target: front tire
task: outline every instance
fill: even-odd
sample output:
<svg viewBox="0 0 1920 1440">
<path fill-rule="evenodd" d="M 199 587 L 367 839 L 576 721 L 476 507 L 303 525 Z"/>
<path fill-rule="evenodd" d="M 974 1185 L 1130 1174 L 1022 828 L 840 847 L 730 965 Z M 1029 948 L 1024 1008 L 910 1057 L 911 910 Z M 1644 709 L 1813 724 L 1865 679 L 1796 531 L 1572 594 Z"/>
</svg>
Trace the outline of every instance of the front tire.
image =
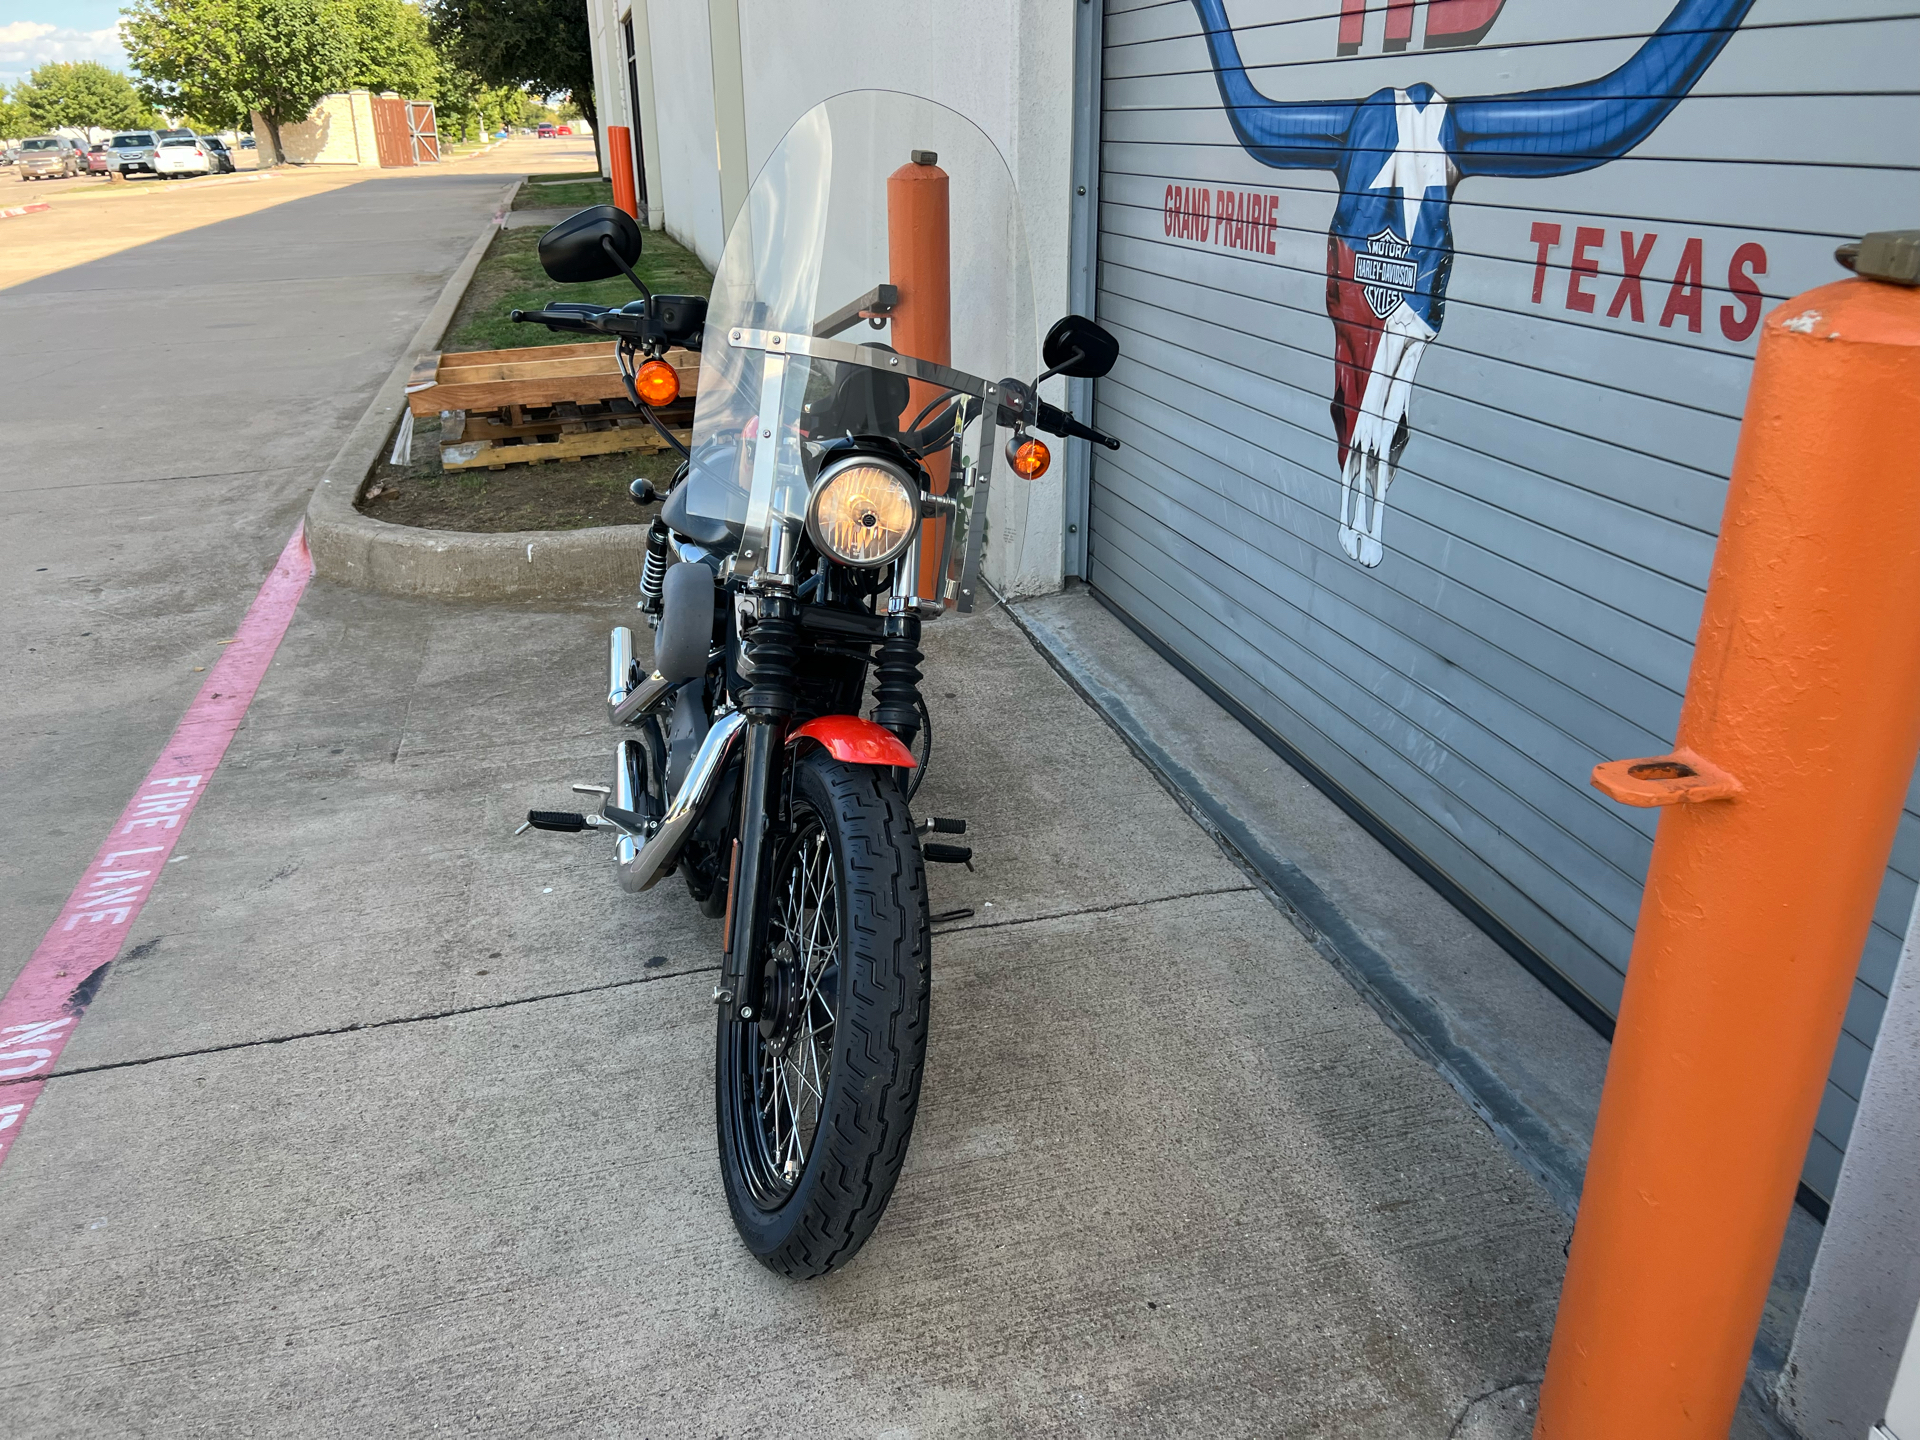
<svg viewBox="0 0 1920 1440">
<path fill-rule="evenodd" d="M 733 1004 L 721 1008 L 716 1050 L 716 1106 L 721 1168 L 730 1211 L 747 1248 L 769 1268 L 794 1280 L 821 1275 L 852 1258 L 876 1227 L 898 1180 L 917 1110 L 927 1039 L 930 933 L 923 864 L 904 801 L 889 771 L 834 761 L 824 750 L 813 750 L 793 767 L 791 826 L 775 843 L 767 942 L 755 962 L 762 975 L 761 1013 L 740 1019 Z"/>
</svg>

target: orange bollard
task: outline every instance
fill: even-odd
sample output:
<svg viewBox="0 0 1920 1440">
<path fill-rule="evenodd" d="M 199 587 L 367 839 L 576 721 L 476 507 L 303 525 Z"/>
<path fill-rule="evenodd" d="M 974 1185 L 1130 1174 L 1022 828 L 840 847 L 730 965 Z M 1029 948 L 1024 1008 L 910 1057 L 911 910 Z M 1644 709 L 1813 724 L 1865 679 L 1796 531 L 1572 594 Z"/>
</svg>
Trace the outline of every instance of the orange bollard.
<svg viewBox="0 0 1920 1440">
<path fill-rule="evenodd" d="M 1541 1440 L 1724 1440 L 1730 1426 L 1920 740 L 1920 291 L 1854 278 L 1797 296 L 1766 318 L 1673 756 L 1598 766 L 1593 783 L 1624 804 L 1673 806 L 1659 821 L 1534 1434 Z"/>
<path fill-rule="evenodd" d="M 610 125 L 606 127 L 611 182 L 615 206 L 638 220 L 637 195 L 630 126 Z"/>
<path fill-rule="evenodd" d="M 913 151 L 916 159 L 894 171 L 887 180 L 889 259 L 889 279 L 899 292 L 891 318 L 893 347 L 901 353 L 942 365 L 951 365 L 951 272 L 949 230 L 949 178 L 929 152 Z M 931 598 L 943 595 L 938 562 L 945 521 L 929 520 L 922 523 L 919 569 L 919 595 Z M 948 488 L 949 452 L 942 450 L 924 457 L 935 494 L 945 494 Z M 941 390 L 917 379 L 910 383 L 910 402 L 901 423 L 911 421 Z"/>
</svg>

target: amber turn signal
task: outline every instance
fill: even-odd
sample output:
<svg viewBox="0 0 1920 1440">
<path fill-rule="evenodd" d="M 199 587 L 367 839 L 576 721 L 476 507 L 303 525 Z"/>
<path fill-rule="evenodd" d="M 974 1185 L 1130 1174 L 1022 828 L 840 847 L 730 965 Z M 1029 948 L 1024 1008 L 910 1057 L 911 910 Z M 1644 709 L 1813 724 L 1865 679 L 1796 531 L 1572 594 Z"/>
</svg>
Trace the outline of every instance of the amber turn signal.
<svg viewBox="0 0 1920 1440">
<path fill-rule="evenodd" d="M 1035 480 L 1045 474 L 1050 463 L 1050 450 L 1043 442 L 1031 436 L 1017 435 L 1009 439 L 1006 449 L 1007 459 L 1014 473 L 1024 479 Z"/>
<path fill-rule="evenodd" d="M 671 364 L 659 359 L 651 359 L 641 366 L 635 378 L 635 388 L 641 400 L 650 407 L 659 408 L 672 404 L 680 396 L 678 373 Z"/>
</svg>

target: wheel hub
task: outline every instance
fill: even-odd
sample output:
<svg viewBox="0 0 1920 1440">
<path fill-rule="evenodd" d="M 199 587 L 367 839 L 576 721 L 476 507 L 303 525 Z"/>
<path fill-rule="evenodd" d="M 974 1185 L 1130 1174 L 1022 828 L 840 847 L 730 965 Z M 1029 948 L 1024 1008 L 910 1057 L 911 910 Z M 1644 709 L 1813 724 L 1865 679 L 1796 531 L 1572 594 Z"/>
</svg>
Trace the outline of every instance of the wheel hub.
<svg viewBox="0 0 1920 1440">
<path fill-rule="evenodd" d="M 796 954 L 790 942 L 782 940 L 771 947 L 762 974 L 762 1002 L 758 1025 L 761 1036 L 770 1053 L 777 1058 L 785 1055 L 793 1042 L 805 1002 L 805 985 Z"/>
</svg>

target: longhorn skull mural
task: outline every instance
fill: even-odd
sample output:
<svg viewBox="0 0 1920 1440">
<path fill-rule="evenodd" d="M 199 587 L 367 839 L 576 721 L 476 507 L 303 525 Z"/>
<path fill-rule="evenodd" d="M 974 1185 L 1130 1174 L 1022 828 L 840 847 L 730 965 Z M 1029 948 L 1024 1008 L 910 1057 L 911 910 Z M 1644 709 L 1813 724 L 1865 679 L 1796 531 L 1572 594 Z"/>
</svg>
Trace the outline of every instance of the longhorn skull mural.
<svg viewBox="0 0 1920 1440">
<path fill-rule="evenodd" d="M 1629 152 L 1649 136 L 1700 79 L 1750 9 L 1753 0 L 1682 0 L 1625 64 L 1592 82 L 1515 94 L 1449 100 L 1426 84 L 1383 89 L 1357 101 L 1278 101 L 1259 92 L 1246 73 L 1221 0 L 1195 0 L 1222 101 L 1237 139 L 1252 157 L 1277 169 L 1330 169 L 1341 190 L 1328 237 L 1326 305 L 1335 329 L 1335 377 L 1331 410 L 1339 448 L 1341 482 L 1340 539 L 1347 554 L 1367 567 L 1380 563 L 1385 499 L 1409 435 L 1408 409 L 1419 360 L 1441 329 L 1453 250 L 1450 205 L 1459 181 L 1472 176 L 1560 176 L 1592 169 Z"/>
</svg>

